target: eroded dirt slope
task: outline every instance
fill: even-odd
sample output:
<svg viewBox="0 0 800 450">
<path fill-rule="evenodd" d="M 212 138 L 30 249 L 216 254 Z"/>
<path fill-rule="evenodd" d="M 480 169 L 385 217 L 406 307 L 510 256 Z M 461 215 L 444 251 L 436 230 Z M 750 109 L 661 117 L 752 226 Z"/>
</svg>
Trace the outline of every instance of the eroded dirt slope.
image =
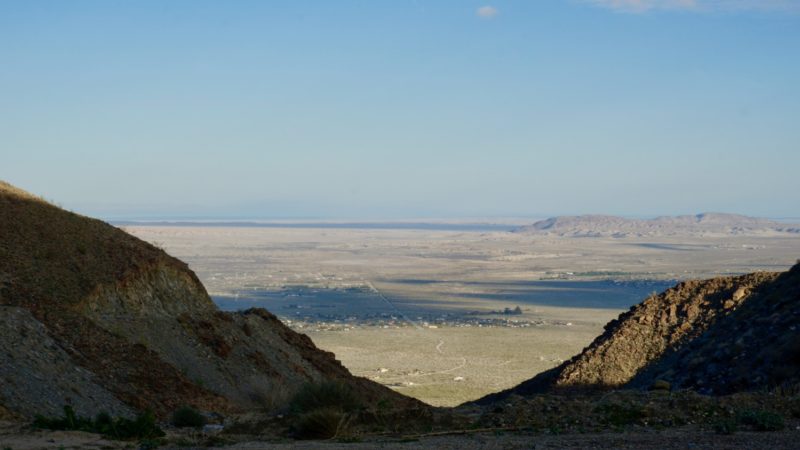
<svg viewBox="0 0 800 450">
<path fill-rule="evenodd" d="M 163 417 L 181 405 L 189 404 L 208 411 L 231 412 L 257 407 L 282 408 L 291 394 L 305 382 L 334 378 L 355 386 L 367 402 L 389 399 L 396 405 L 417 403 L 377 384 L 353 376 L 329 353 L 317 349 L 307 337 L 291 331 L 265 309 L 238 313 L 220 313 L 193 272 L 184 263 L 149 244 L 103 222 L 66 211 L 0 181 L 0 302 L 6 317 L 19 316 L 24 318 L 0 321 L 2 344 L 8 346 L 25 337 L 20 333 L 34 333 L 41 345 L 22 351 L 46 355 L 25 368 L 32 376 L 20 378 L 23 368 L 10 366 L 3 383 L 24 383 L 16 388 L 0 390 L 0 405 L 13 412 L 29 416 L 34 410 L 50 414 L 57 404 L 78 404 L 83 414 L 90 415 L 102 410 L 125 411 L 151 409 Z M 73 371 L 77 373 L 43 397 L 33 395 L 48 383 L 50 372 Z"/>
</svg>

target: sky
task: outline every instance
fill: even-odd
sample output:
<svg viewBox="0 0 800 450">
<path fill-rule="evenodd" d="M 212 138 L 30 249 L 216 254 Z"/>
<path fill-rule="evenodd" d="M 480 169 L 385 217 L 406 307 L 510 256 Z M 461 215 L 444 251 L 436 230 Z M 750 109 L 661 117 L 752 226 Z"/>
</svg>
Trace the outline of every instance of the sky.
<svg viewBox="0 0 800 450">
<path fill-rule="evenodd" d="M 800 0 L 528 0 L 491 2 L 402 0 L 346 1 L 72 1 L 0 0 L 0 178 L 74 211 L 103 218 L 337 218 L 370 219 L 535 216 L 596 213 L 641 216 L 719 211 L 769 217 L 800 217 Z"/>
</svg>

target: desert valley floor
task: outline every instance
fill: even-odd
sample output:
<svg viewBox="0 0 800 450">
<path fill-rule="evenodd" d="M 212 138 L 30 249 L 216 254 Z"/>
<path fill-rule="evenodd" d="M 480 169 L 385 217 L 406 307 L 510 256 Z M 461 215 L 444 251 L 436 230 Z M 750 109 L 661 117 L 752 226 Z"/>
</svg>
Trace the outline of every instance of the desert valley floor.
<svg viewBox="0 0 800 450">
<path fill-rule="evenodd" d="M 800 238 L 795 235 L 733 236 L 564 237 L 485 230 L 410 229 L 144 225 L 124 225 L 125 230 L 188 262 L 221 308 L 231 310 L 260 306 L 269 309 L 293 328 L 309 335 L 318 346 L 334 353 L 352 373 L 369 378 L 436 406 L 452 406 L 510 387 L 573 356 L 590 343 L 608 321 L 652 293 L 662 291 L 679 280 L 752 272 L 787 270 L 800 256 Z"/>
</svg>

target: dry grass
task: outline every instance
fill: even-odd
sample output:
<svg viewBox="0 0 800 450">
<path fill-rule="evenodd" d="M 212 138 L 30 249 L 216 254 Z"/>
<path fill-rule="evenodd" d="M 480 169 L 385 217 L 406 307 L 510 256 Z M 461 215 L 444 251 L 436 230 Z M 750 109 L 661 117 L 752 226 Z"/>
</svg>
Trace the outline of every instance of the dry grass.
<svg viewBox="0 0 800 450">
<path fill-rule="evenodd" d="M 0 279 L 6 280 L 0 287 L 5 286 L 0 296 L 4 304 L 25 306 L 35 309 L 69 308 L 76 305 L 99 285 L 124 280 L 143 268 L 158 261 L 186 268 L 183 263 L 169 256 L 162 250 L 101 221 L 62 210 L 38 198 L 5 183 L 0 187 L 0 234 Z"/>
</svg>

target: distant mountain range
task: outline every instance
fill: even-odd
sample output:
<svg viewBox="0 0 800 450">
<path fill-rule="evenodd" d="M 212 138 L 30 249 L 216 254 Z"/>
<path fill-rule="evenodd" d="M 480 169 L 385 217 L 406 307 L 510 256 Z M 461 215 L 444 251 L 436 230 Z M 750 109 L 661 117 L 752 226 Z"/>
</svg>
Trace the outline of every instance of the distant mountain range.
<svg viewBox="0 0 800 450">
<path fill-rule="evenodd" d="M 652 219 L 631 219 L 614 216 L 600 215 L 560 216 L 538 221 L 531 225 L 520 227 L 513 231 L 519 233 L 555 235 L 566 237 L 610 237 L 687 235 L 691 236 L 714 235 L 745 235 L 800 234 L 800 224 L 788 224 L 766 219 L 733 214 L 717 213 L 702 213 L 697 215 L 663 216 Z"/>
</svg>

